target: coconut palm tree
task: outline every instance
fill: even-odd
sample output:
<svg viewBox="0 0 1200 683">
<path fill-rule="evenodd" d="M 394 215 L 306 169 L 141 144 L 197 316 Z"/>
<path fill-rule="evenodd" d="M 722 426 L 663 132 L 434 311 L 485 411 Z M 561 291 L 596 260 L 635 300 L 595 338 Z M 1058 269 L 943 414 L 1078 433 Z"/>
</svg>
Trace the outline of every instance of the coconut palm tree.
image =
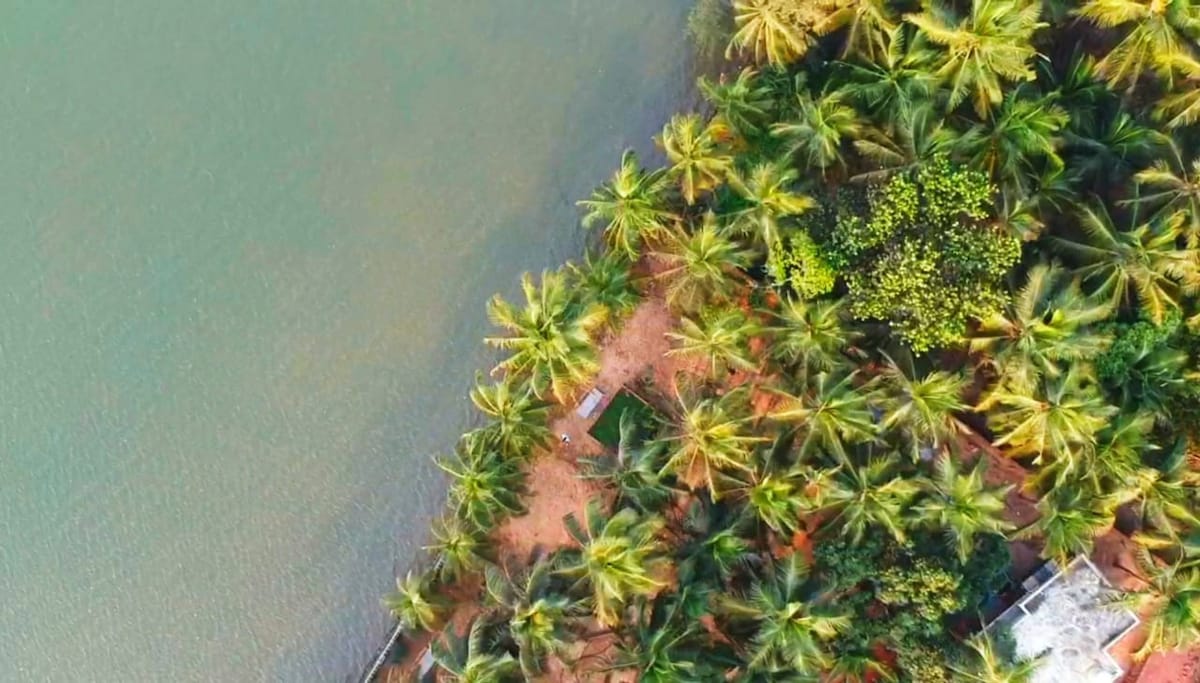
<svg viewBox="0 0 1200 683">
<path fill-rule="evenodd" d="M 909 39 L 906 26 L 897 26 L 888 32 L 885 49 L 876 59 L 838 63 L 846 82 L 839 89 L 866 112 L 874 112 L 878 120 L 887 128 L 892 127 L 896 121 L 918 107 L 929 107 L 938 88 L 938 78 L 931 72 L 938 55 L 923 41 Z"/>
<path fill-rule="evenodd" d="M 917 481 L 896 475 L 894 464 L 883 457 L 871 457 L 863 464 L 846 462 L 829 476 L 824 491 L 824 508 L 837 513 L 833 523 L 840 526 L 842 534 L 850 538 L 856 544 L 861 542 L 869 530 L 881 528 L 902 544 L 907 538 L 906 528 L 910 523 L 907 513 L 907 508 L 919 491 Z"/>
<path fill-rule="evenodd" d="M 960 374 L 936 370 L 917 378 L 910 356 L 903 367 L 885 354 L 886 364 L 878 376 L 879 404 L 883 411 L 882 427 L 884 431 L 895 430 L 901 434 L 903 448 L 915 462 L 927 451 L 931 455 L 954 445 L 955 439 L 964 427 L 955 415 L 970 409 L 962 398 L 970 382 Z"/>
<path fill-rule="evenodd" d="M 986 118 L 993 106 L 1000 104 L 1003 92 L 1002 80 L 1017 81 L 1033 80 L 1035 73 L 1030 63 L 1037 53 L 1030 43 L 1034 31 L 1046 25 L 1038 21 L 1042 4 L 1028 0 L 972 0 L 966 17 L 959 17 L 948 7 L 934 3 L 927 4 L 921 14 L 906 14 L 903 19 L 917 27 L 928 41 L 946 49 L 936 75 L 950 85 L 949 104 L 953 109 L 970 96 L 975 110 L 981 118 Z"/>
<path fill-rule="evenodd" d="M 668 176 L 678 180 L 683 198 L 688 205 L 694 204 L 699 193 L 713 189 L 721 183 L 732 162 L 732 158 L 721 151 L 713 124 L 705 124 L 698 114 L 674 115 L 664 127 L 656 142 L 664 151 L 669 163 Z"/>
<path fill-rule="evenodd" d="M 473 438 L 482 443 L 493 442 L 504 456 L 514 458 L 525 458 L 534 450 L 547 444 L 551 437 L 548 421 L 549 405 L 535 396 L 527 384 L 514 385 L 513 381 L 507 378 L 493 384 L 484 384 L 478 376 L 475 387 L 470 390 L 470 397 L 475 407 L 492 421 Z"/>
<path fill-rule="evenodd" d="M 642 169 L 635 151 L 625 150 L 620 166 L 608 183 L 597 188 L 589 199 L 577 203 L 586 209 L 583 221 L 585 228 L 601 222 L 604 226 L 605 236 L 612 248 L 623 251 L 630 260 L 635 260 L 644 241 L 660 236 L 677 217 L 665 208 L 669 183 L 664 170 L 648 172 Z"/>
<path fill-rule="evenodd" d="M 667 438 L 668 448 L 668 460 L 662 471 L 672 473 L 682 482 L 693 489 L 706 486 L 714 497 L 719 497 L 718 474 L 724 471 L 750 472 L 752 468 L 749 463 L 752 448 L 767 439 L 748 433 L 747 428 L 754 418 L 745 415 L 744 396 L 742 392 L 732 392 L 720 398 L 705 398 L 689 406 L 681 400 L 682 415 L 675 434 Z"/>
<path fill-rule="evenodd" d="M 641 516 L 633 509 L 625 508 L 610 516 L 605 514 L 598 499 L 588 503 L 582 525 L 572 512 L 564 518 L 567 531 L 579 545 L 579 549 L 566 554 L 560 573 L 576 580 L 575 590 L 588 590 L 594 615 L 601 624 L 612 628 L 622 622 L 622 612 L 631 597 L 652 595 L 664 587 L 665 583 L 656 576 L 666 559 L 660 555 L 661 545 L 657 537 L 663 526 L 663 520 L 656 516 Z"/>
<path fill-rule="evenodd" d="M 950 670 L 955 674 L 955 681 L 961 683 L 1032 683 L 1043 660 L 1039 658 L 1026 660 L 1010 661 L 999 653 L 989 633 L 985 631 L 967 639 L 966 643 L 971 653 L 963 666 L 949 666 Z"/>
<path fill-rule="evenodd" d="M 703 305 L 727 303 L 746 280 L 740 269 L 749 266 L 751 254 L 720 231 L 714 214 L 708 213 L 700 228 L 688 234 L 676 231 L 663 241 L 660 249 L 654 252 L 654 257 L 667 266 L 656 276 L 666 282 L 666 299 L 669 306 L 676 310 L 691 313 L 699 311 Z"/>
<path fill-rule="evenodd" d="M 763 524 L 777 534 L 789 538 L 801 528 L 802 516 L 819 508 L 822 489 L 820 480 L 822 475 L 791 462 L 789 456 L 795 438 L 791 430 L 786 430 L 778 436 L 770 448 L 761 449 L 755 452 L 752 472 L 734 476 L 737 482 L 732 491 L 743 505 L 743 516 L 754 522 Z"/>
<path fill-rule="evenodd" d="M 1080 223 L 1085 233 L 1083 242 L 1053 237 L 1054 244 L 1077 263 L 1076 271 L 1115 307 L 1135 303 L 1143 315 L 1156 323 L 1161 323 L 1167 311 L 1180 308 L 1181 296 L 1190 296 L 1200 290 L 1200 253 L 1195 249 L 1177 247 L 1177 241 L 1182 233 L 1184 218 L 1179 212 L 1161 220 L 1152 220 L 1125 231 L 1116 228 L 1106 208 L 1098 203 L 1080 209 Z"/>
<path fill-rule="evenodd" d="M 632 265 L 622 251 L 609 251 L 597 257 L 590 252 L 585 254 L 585 260 L 582 266 L 568 261 L 567 268 L 572 285 L 578 289 L 580 300 L 587 305 L 595 305 L 601 307 L 605 313 L 606 320 L 613 320 L 630 312 L 635 308 L 640 298 L 631 273 Z"/>
<path fill-rule="evenodd" d="M 528 378 L 533 394 L 541 399 L 551 393 L 560 403 L 569 400 L 577 388 L 591 381 L 599 367 L 591 335 L 605 321 L 604 310 L 597 305 L 583 306 L 574 298 L 562 273 L 543 272 L 541 287 L 537 287 L 527 272 L 522 278 L 522 288 L 526 303 L 525 307 L 518 309 L 497 295 L 488 303 L 488 315 L 492 323 L 508 332 L 510 336 L 485 338 L 485 343 L 512 353 L 492 371 L 503 371 L 507 377 L 515 379 Z"/>
<path fill-rule="evenodd" d="M 1149 440 L 1154 424 L 1154 417 L 1146 413 L 1121 412 L 1115 416 L 1097 436 L 1097 445 L 1093 448 L 1080 448 L 1073 451 L 1069 459 L 1051 461 L 1038 471 L 1036 479 L 1053 481 L 1055 485 L 1062 485 L 1069 480 L 1078 485 L 1087 486 L 1092 493 L 1099 494 L 1118 490 L 1137 480 L 1137 476 L 1143 465 L 1143 456 L 1157 447 Z"/>
<path fill-rule="evenodd" d="M 1193 160 L 1187 166 L 1177 156 L 1173 164 L 1164 159 L 1156 159 L 1151 167 L 1142 170 L 1135 174 L 1134 179 L 1141 189 L 1151 190 L 1146 194 L 1139 194 L 1134 201 L 1157 207 L 1159 220 L 1164 220 L 1178 213 L 1183 215 L 1184 223 L 1181 229 L 1189 249 L 1200 249 L 1200 156 Z"/>
<path fill-rule="evenodd" d="M 1093 126 L 1075 125 L 1064 132 L 1064 142 L 1061 152 L 1067 165 L 1081 180 L 1096 187 L 1103 187 L 1115 177 L 1124 177 L 1150 162 L 1170 146 L 1169 138 L 1159 131 L 1143 123 L 1125 111 L 1118 111 L 1103 118 Z"/>
<path fill-rule="evenodd" d="M 1027 273 L 1025 282 L 1001 312 L 984 319 L 968 337 L 971 351 L 988 353 L 987 360 L 998 372 L 1003 384 L 1017 390 L 1031 390 L 1043 376 L 1056 377 L 1061 375 L 1069 363 L 1092 359 L 1107 347 L 1109 338 L 1089 327 L 1111 315 L 1111 307 L 1096 302 L 1082 293 L 1078 280 L 1059 265 L 1043 263 L 1035 264 Z"/>
<path fill-rule="evenodd" d="M 426 631 L 432 631 L 438 628 L 449 611 L 450 605 L 434 591 L 430 577 L 424 573 L 415 574 L 410 570 L 403 579 L 397 578 L 397 590 L 383 598 L 384 604 L 404 628 Z"/>
<path fill-rule="evenodd" d="M 1055 104 L 1053 96 L 1033 97 L 1026 95 L 1031 89 L 1017 87 L 1005 96 L 1000 107 L 993 116 L 969 129 L 958 141 L 956 146 L 960 154 L 969 159 L 972 167 L 986 172 L 1007 193 L 1014 196 L 1026 196 L 1039 175 L 1042 165 L 1048 165 L 1053 169 L 1063 169 L 1064 162 L 1057 152 L 1061 141 L 1060 133 L 1070 121 L 1068 112 Z"/>
<path fill-rule="evenodd" d="M 795 553 L 767 565 L 763 574 L 745 596 L 722 595 L 716 605 L 717 611 L 734 621 L 752 625 L 753 635 L 748 646 L 748 666 L 750 670 L 774 674 L 815 675 L 827 667 L 830 661 L 827 642 L 850 627 L 849 618 L 836 609 L 829 597 L 818 594 L 809 576 L 810 568 L 802 554 Z"/>
<path fill-rule="evenodd" d="M 667 355 L 705 358 L 711 377 L 718 377 L 727 371 L 740 370 L 750 372 L 756 369 L 748 347 L 749 340 L 760 332 L 760 326 L 739 309 L 727 307 L 703 311 L 698 321 L 689 317 L 682 318 L 679 332 L 669 332 L 665 335 L 676 343 L 676 347 L 668 351 Z"/>
<path fill-rule="evenodd" d="M 859 338 L 858 332 L 850 327 L 848 314 L 844 299 L 801 300 L 788 298 L 784 300 L 777 312 L 771 312 L 776 322 L 768 328 L 775 338 L 771 348 L 772 357 L 789 366 L 797 368 L 797 377 L 806 378 L 817 372 L 829 372 L 845 365 L 847 360 L 845 354 Z"/>
<path fill-rule="evenodd" d="M 893 11 L 886 0 L 834 0 L 828 4 L 832 6 L 832 12 L 813 28 L 820 37 L 845 28 L 846 32 L 842 55 L 843 59 L 852 54 L 859 57 L 866 62 L 876 62 L 883 58 L 890 46 L 890 41 L 898 27 Z"/>
<path fill-rule="evenodd" d="M 1086 486 L 1078 486 L 1069 481 L 1054 488 L 1040 499 L 1037 506 L 1040 516 L 1034 523 L 1019 530 L 1016 535 L 1020 538 L 1040 538 L 1045 543 L 1041 554 L 1055 561 L 1060 566 L 1066 566 L 1074 556 L 1079 554 L 1090 555 L 1096 537 L 1111 528 L 1119 501 L 1112 496 L 1098 495 L 1088 491 Z"/>
<path fill-rule="evenodd" d="M 526 680 L 533 680 L 544 672 L 544 664 L 547 657 L 553 655 L 561 657 L 567 653 L 574 639 L 572 624 L 589 613 L 586 607 L 555 590 L 553 564 L 545 559 L 535 559 L 528 568 L 514 576 L 494 565 L 485 569 L 485 591 L 488 600 L 507 621 L 508 631 L 519 650 L 518 660 Z"/>
<path fill-rule="evenodd" d="M 819 373 L 813 377 L 807 390 L 795 395 L 782 391 L 775 392 L 782 399 L 779 404 L 769 415 L 770 419 L 803 427 L 800 449 L 802 454 L 809 455 L 822 449 L 843 461 L 848 458 L 845 445 L 873 441 L 879 432 L 869 402 L 871 394 L 854 386 L 859 372 L 855 372 Z"/>
<path fill-rule="evenodd" d="M 698 81 L 698 87 L 705 99 L 716 110 L 716 118 L 714 122 L 730 128 L 743 136 L 758 135 L 767 116 L 767 111 L 771 104 L 771 90 L 761 83 L 754 69 L 747 67 L 742 70 L 730 81 L 723 73 L 718 81 L 714 82 L 701 75 Z"/>
<path fill-rule="evenodd" d="M 629 411 L 621 415 L 619 423 L 619 441 L 616 457 L 605 455 L 594 458 L 581 458 L 580 463 L 583 468 L 582 478 L 603 481 L 617 493 L 616 506 L 632 506 L 644 515 L 661 510 L 671 499 L 676 489 L 662 471 L 667 444 L 661 441 L 646 441 L 639 433 L 641 426 Z"/>
<path fill-rule="evenodd" d="M 1165 124 L 1168 129 L 1176 129 L 1194 124 L 1200 117 L 1200 61 L 1184 54 L 1178 54 L 1164 58 L 1167 67 L 1178 76 L 1179 82 L 1175 82 L 1175 78 L 1170 79 L 1174 84 L 1174 89 L 1159 100 L 1155 112 L 1158 117 L 1165 120 Z"/>
<path fill-rule="evenodd" d="M 1187 462 L 1186 451 L 1183 447 L 1176 447 L 1164 455 L 1159 463 L 1138 469 L 1134 476 L 1118 483 L 1124 485 L 1116 493 L 1123 501 L 1131 504 L 1131 510 L 1139 515 L 1142 528 L 1152 528 L 1166 534 L 1177 534 L 1177 528 L 1190 529 L 1200 528 L 1200 518 L 1195 507 L 1200 500 L 1196 496 L 1197 486 L 1200 482 L 1200 475 L 1190 469 Z"/>
<path fill-rule="evenodd" d="M 921 167 L 939 158 L 949 156 L 961 136 L 960 132 L 947 125 L 944 116 L 929 102 L 922 102 L 900 109 L 883 130 L 869 128 L 865 130 L 862 138 L 854 141 L 854 147 L 860 155 L 870 160 L 875 168 L 869 168 L 851 177 L 854 182 L 882 182 L 900 174 L 915 173 Z"/>
<path fill-rule="evenodd" d="M 975 409 L 980 412 L 987 412 L 993 428 L 1000 435 L 993 444 L 1006 448 L 1009 455 L 1016 457 L 1034 456 L 1034 464 L 1039 464 L 1047 457 L 1069 463 L 1078 449 L 1095 448 L 1097 434 L 1116 413 L 1117 409 L 1107 403 L 1092 380 L 1090 369 L 1082 363 L 1074 363 L 1060 376 L 1044 376 L 1031 391 L 1002 385 L 995 389 Z"/>
<path fill-rule="evenodd" d="M 452 582 L 481 571 L 487 564 L 495 562 L 495 558 L 488 542 L 480 530 L 457 517 L 445 517 L 433 525 L 432 534 L 435 541 L 424 549 L 433 553 L 435 558 L 435 570 L 440 579 L 447 582 Z"/>
<path fill-rule="evenodd" d="M 638 611 L 646 615 L 637 622 L 630 637 L 611 668 L 637 670 L 639 683 L 704 683 L 721 679 L 726 671 L 737 664 L 737 660 L 722 647 L 713 643 L 706 636 L 695 619 L 688 618 L 685 611 L 691 592 L 690 587 L 684 587 L 678 597 L 658 600 Z"/>
<path fill-rule="evenodd" d="M 797 171 L 782 164 L 774 163 L 759 163 L 750 169 L 748 175 L 732 170 L 728 182 L 742 200 L 745 207 L 735 213 L 730 227 L 736 231 L 752 235 L 757 243 L 768 247 L 780 241 L 780 221 L 787 217 L 800 215 L 817 205 L 811 197 L 794 192 L 791 187 L 799 177 Z"/>
<path fill-rule="evenodd" d="M 808 31 L 813 22 L 813 6 L 787 0 L 733 0 L 735 30 L 726 52 L 726 58 L 730 60 L 735 52 L 753 54 L 754 60 L 760 62 L 767 61 L 779 65 L 790 63 L 804 57 L 814 40 Z"/>
<path fill-rule="evenodd" d="M 459 518 L 482 530 L 489 530 L 505 517 L 525 513 L 525 507 L 521 499 L 525 493 L 525 475 L 518 461 L 504 456 L 500 451 L 486 445 L 461 448 L 454 458 L 437 461 L 438 466 L 452 478 L 448 496 L 450 507 Z"/>
<path fill-rule="evenodd" d="M 983 480 L 984 465 L 982 459 L 968 473 L 961 472 L 955 458 L 944 455 L 935 462 L 933 477 L 920 482 L 922 496 L 913 509 L 921 523 L 944 532 L 948 545 L 956 554 L 961 562 L 966 563 L 974 550 L 976 537 L 980 534 L 1002 534 L 1012 529 L 1012 525 L 1005 520 L 1006 496 L 1013 487 L 987 487 Z"/>
<path fill-rule="evenodd" d="M 1170 58 L 1188 54 L 1197 37 L 1197 28 L 1200 24 L 1200 7 L 1189 0 L 1088 0 L 1078 9 L 1078 15 L 1101 28 L 1108 29 L 1132 24 L 1121 40 L 1097 66 L 1112 88 L 1126 85 L 1131 89 L 1148 71 L 1170 79 Z"/>
<path fill-rule="evenodd" d="M 1140 609 L 1147 636 L 1146 641 L 1135 656 L 1141 658 L 1152 653 L 1190 648 L 1200 642 L 1200 564 L 1193 562 L 1162 564 L 1155 562 L 1149 554 L 1144 552 L 1139 558 L 1144 572 L 1149 578 L 1149 585 L 1143 593 L 1131 597 L 1127 602 Z"/>
<path fill-rule="evenodd" d="M 508 652 L 494 652 L 488 648 L 486 631 L 488 626 L 483 618 L 477 617 L 471 624 L 467 637 L 459 636 L 453 626 L 447 627 L 440 637 L 430 643 L 430 653 L 441 670 L 439 681 L 450 683 L 514 683 L 523 680 L 519 663 Z"/>
<path fill-rule="evenodd" d="M 771 126 L 771 134 L 786 141 L 789 156 L 796 156 L 804 167 L 825 170 L 834 165 L 844 165 L 843 156 L 847 141 L 860 136 L 863 130 L 863 125 L 856 110 L 846 102 L 848 96 L 838 90 L 814 98 L 805 91 L 797 95 L 797 116 L 795 120 L 780 122 Z"/>
</svg>

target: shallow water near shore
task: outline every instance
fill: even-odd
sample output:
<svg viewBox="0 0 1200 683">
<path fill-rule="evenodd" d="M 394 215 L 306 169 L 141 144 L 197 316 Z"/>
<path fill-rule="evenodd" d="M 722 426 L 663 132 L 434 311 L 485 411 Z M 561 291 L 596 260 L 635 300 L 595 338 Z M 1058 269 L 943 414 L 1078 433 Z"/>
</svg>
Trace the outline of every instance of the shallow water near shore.
<svg viewBox="0 0 1200 683">
<path fill-rule="evenodd" d="M 199 3 L 71 1 L 11 7 L 0 30 L 3 244 L 0 254 L 0 585 L 1 681 L 338 681 L 354 679 L 387 635 L 389 621 L 378 600 L 418 550 L 445 487 L 428 457 L 447 448 L 472 418 L 466 391 L 477 368 L 487 367 L 485 301 L 494 290 L 514 295 L 520 271 L 553 266 L 580 253 L 583 240 L 574 203 L 613 170 L 625 145 L 645 150 L 666 116 L 692 95 L 684 22 L 691 0 L 365 0 L 361 2 L 226 0 Z"/>
</svg>

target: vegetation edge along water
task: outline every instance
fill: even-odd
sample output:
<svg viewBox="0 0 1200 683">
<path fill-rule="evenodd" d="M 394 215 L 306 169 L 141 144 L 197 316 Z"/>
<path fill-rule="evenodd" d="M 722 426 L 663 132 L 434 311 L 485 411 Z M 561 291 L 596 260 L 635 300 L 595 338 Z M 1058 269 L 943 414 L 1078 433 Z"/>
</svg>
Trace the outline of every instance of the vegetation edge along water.
<svg viewBox="0 0 1200 683">
<path fill-rule="evenodd" d="M 435 527 L 428 571 L 408 573 L 385 601 L 417 646 L 425 632 L 443 681 L 634 679 L 648 681 L 1030 681 L 1042 659 L 1018 651 L 1009 633 L 980 630 L 1011 577 L 1018 546 L 1062 566 L 1115 537 L 1130 556 L 1116 600 L 1141 615 L 1143 643 L 1133 657 L 1200 645 L 1200 383 L 1200 149 L 1200 5 L 1186 0 L 700 0 L 689 22 L 698 49 L 728 59 L 721 77 L 699 80 L 706 110 L 673 116 L 657 139 L 668 165 L 650 170 L 628 151 L 612 178 L 581 204 L 584 226 L 602 232 L 604 246 L 581 261 L 522 280 L 523 303 L 494 298 L 486 310 L 499 332 L 485 342 L 508 354 L 470 396 L 487 421 L 438 462 L 452 479 L 446 515 Z M 560 443 L 557 428 L 605 369 L 604 350 L 626 344 L 643 371 L 625 386 L 649 411 L 622 420 L 615 444 Z M 530 493 L 564 461 L 589 485 L 590 501 L 568 499 L 560 542 L 530 550 L 500 532 L 551 492 Z M 668 317 L 665 354 L 631 341 L 630 317 Z"/>
</svg>

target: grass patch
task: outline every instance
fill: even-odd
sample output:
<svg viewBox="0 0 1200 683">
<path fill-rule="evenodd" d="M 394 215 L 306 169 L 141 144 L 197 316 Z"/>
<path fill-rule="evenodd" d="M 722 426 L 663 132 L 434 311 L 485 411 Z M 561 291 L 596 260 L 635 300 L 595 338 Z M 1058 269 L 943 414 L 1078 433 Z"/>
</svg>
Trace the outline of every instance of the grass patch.
<svg viewBox="0 0 1200 683">
<path fill-rule="evenodd" d="M 620 426 L 621 416 L 628 411 L 639 426 L 640 437 L 647 438 L 653 436 L 658 419 L 657 412 L 645 402 L 625 390 L 621 390 L 613 398 L 589 431 L 594 438 L 608 448 L 616 450 L 620 441 Z"/>
</svg>

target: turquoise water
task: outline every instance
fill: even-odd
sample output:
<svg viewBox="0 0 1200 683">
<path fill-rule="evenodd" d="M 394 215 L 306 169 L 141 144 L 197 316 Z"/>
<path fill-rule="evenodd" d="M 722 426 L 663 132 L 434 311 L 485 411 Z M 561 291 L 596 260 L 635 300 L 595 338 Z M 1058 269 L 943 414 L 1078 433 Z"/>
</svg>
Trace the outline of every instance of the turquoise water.
<svg viewBox="0 0 1200 683">
<path fill-rule="evenodd" d="M 486 366 L 484 300 L 495 290 L 515 292 L 517 273 L 574 257 L 582 243 L 573 202 L 609 173 L 624 146 L 645 142 L 690 90 L 682 26 L 690 0 L 209 0 L 48 0 L 9 3 L 0 30 L 0 222 L 0 407 L 0 681 L 341 681 L 362 670 L 389 628 L 378 599 L 417 550 L 444 488 L 428 457 L 450 444 L 471 418 L 465 394 L 476 368 Z"/>
</svg>

